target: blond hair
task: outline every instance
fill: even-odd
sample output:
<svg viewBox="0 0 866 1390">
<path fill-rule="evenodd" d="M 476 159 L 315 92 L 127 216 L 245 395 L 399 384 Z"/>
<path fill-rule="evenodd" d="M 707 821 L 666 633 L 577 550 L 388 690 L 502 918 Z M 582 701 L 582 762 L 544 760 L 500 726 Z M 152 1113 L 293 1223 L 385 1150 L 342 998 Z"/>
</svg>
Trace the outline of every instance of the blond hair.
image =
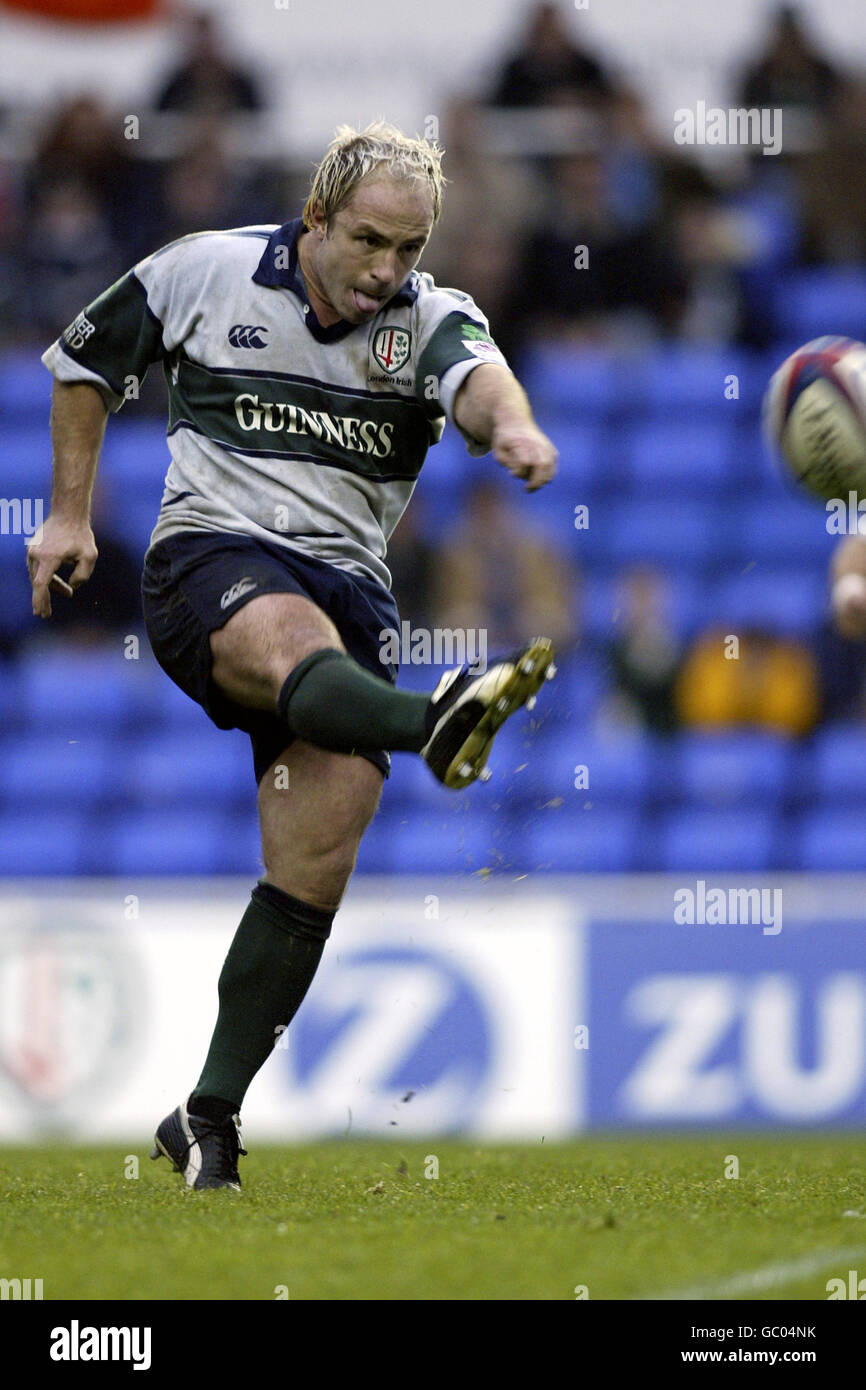
<svg viewBox="0 0 866 1390">
<path fill-rule="evenodd" d="M 442 150 L 437 142 L 407 136 L 397 128 L 382 121 L 377 121 L 359 131 L 345 125 L 339 127 L 313 177 L 309 194 L 302 213 L 304 226 L 312 228 L 312 208 L 318 202 L 327 221 L 347 204 L 360 181 L 378 167 L 384 166 L 394 178 L 425 180 L 432 195 L 434 222 L 440 217 L 445 179 L 441 169 Z"/>
</svg>

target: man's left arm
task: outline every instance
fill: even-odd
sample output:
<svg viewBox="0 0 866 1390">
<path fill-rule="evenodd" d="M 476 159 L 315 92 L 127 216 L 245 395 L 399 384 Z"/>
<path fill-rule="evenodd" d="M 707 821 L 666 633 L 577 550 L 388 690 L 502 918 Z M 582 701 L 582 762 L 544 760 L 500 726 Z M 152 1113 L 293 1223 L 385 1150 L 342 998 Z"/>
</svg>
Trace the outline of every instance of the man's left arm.
<svg viewBox="0 0 866 1390">
<path fill-rule="evenodd" d="M 508 368 L 497 363 L 481 363 L 468 374 L 458 388 L 454 401 L 453 416 L 460 429 L 490 449 L 498 461 L 515 477 L 526 480 L 528 492 L 538 490 L 555 476 L 558 453 L 554 445 L 536 424 L 525 391 Z"/>
</svg>

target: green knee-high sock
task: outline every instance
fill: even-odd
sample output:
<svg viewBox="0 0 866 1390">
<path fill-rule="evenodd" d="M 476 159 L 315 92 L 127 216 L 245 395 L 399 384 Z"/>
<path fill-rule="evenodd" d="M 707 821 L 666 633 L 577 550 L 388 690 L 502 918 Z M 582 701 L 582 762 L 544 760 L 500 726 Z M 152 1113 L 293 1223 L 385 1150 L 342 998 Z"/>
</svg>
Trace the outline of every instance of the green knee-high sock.
<svg viewBox="0 0 866 1390">
<path fill-rule="evenodd" d="M 345 653 L 328 647 L 312 654 L 296 667 L 283 685 L 278 701 L 279 712 L 294 733 L 303 739 L 327 750 L 350 753 L 382 749 L 419 752 L 430 736 L 429 695 L 396 690 L 385 678 L 371 674 Z"/>
<path fill-rule="evenodd" d="M 249 1085 L 298 1009 L 316 972 L 335 913 L 304 903 L 266 882 L 258 883 L 229 950 L 219 980 L 219 1013 L 204 1069 L 189 1102 L 191 1111 L 203 1097 L 218 1098 L 239 1110 Z"/>
</svg>

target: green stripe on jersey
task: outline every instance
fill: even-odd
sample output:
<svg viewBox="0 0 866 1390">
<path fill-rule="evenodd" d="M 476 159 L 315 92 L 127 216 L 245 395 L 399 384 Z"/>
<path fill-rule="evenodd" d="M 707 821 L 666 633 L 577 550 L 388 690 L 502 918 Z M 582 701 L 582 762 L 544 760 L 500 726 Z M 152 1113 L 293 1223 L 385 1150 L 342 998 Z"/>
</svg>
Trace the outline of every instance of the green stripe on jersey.
<svg viewBox="0 0 866 1390">
<path fill-rule="evenodd" d="M 117 396 L 124 397 L 125 378 L 133 374 L 141 382 L 150 364 L 165 356 L 162 324 L 149 308 L 145 288 L 132 270 L 107 289 L 81 313 L 65 331 L 60 339 L 65 354 L 102 378 Z"/>
<path fill-rule="evenodd" d="M 185 424 L 225 447 L 253 455 L 296 457 L 300 454 L 369 478 L 416 479 L 431 441 L 429 425 L 421 405 L 411 397 L 348 394 L 291 378 L 208 369 L 181 355 L 175 373 L 168 373 L 170 407 L 169 432 Z"/>
</svg>

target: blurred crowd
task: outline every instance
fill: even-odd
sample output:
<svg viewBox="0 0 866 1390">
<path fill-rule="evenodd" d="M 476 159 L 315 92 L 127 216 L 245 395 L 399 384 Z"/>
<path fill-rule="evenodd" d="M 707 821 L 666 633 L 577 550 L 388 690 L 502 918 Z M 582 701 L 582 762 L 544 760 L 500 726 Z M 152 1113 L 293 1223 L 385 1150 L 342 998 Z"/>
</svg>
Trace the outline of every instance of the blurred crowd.
<svg viewBox="0 0 866 1390">
<path fill-rule="evenodd" d="M 771 342 L 767 287 L 792 267 L 866 261 L 866 77 L 830 63 L 803 12 L 786 6 L 771 13 L 761 49 L 732 80 L 729 105 L 781 109 L 785 136 L 779 156 L 742 148 L 715 164 L 656 128 L 639 93 L 580 41 L 578 24 L 559 4 L 528 5 L 522 35 L 485 89 L 453 95 L 443 108 L 440 128 L 448 184 L 443 215 L 420 267 L 473 295 L 489 317 L 497 340 L 515 366 L 533 342 L 563 342 L 591 347 L 677 342 L 765 347 Z M 235 121 L 264 118 L 269 96 L 234 60 L 212 16 L 191 13 L 179 38 L 177 64 L 152 91 L 151 111 L 175 118 L 170 149 L 156 154 L 94 93 L 82 92 L 47 112 L 32 161 L 0 164 L 0 345 L 42 350 L 84 305 L 140 258 L 176 237 L 201 229 L 283 221 L 300 211 L 310 173 L 278 156 L 257 159 L 238 153 L 231 135 Z M 606 717 L 666 734 L 685 725 L 752 724 L 801 735 L 825 719 L 865 709 L 863 657 L 826 633 L 812 649 L 760 630 L 744 634 L 738 660 L 721 660 L 722 634 L 706 633 L 687 651 L 680 650 L 666 613 L 665 577 L 643 567 L 622 575 L 622 618 L 604 656 L 611 678 Z M 415 623 L 489 629 L 500 646 L 538 629 L 568 648 L 581 642 L 580 577 L 572 557 L 558 553 L 500 489 L 480 484 L 453 530 L 432 543 L 411 506 L 390 549 L 398 602 Z M 78 607 L 78 638 L 94 623 L 117 627 L 137 623 L 137 556 L 121 553 L 108 528 L 99 536 L 103 571 L 109 546 L 116 582 Z M 138 410 L 163 410 L 162 384 L 152 372 Z M 506 577 L 496 559 L 506 547 L 515 560 Z"/>
</svg>

